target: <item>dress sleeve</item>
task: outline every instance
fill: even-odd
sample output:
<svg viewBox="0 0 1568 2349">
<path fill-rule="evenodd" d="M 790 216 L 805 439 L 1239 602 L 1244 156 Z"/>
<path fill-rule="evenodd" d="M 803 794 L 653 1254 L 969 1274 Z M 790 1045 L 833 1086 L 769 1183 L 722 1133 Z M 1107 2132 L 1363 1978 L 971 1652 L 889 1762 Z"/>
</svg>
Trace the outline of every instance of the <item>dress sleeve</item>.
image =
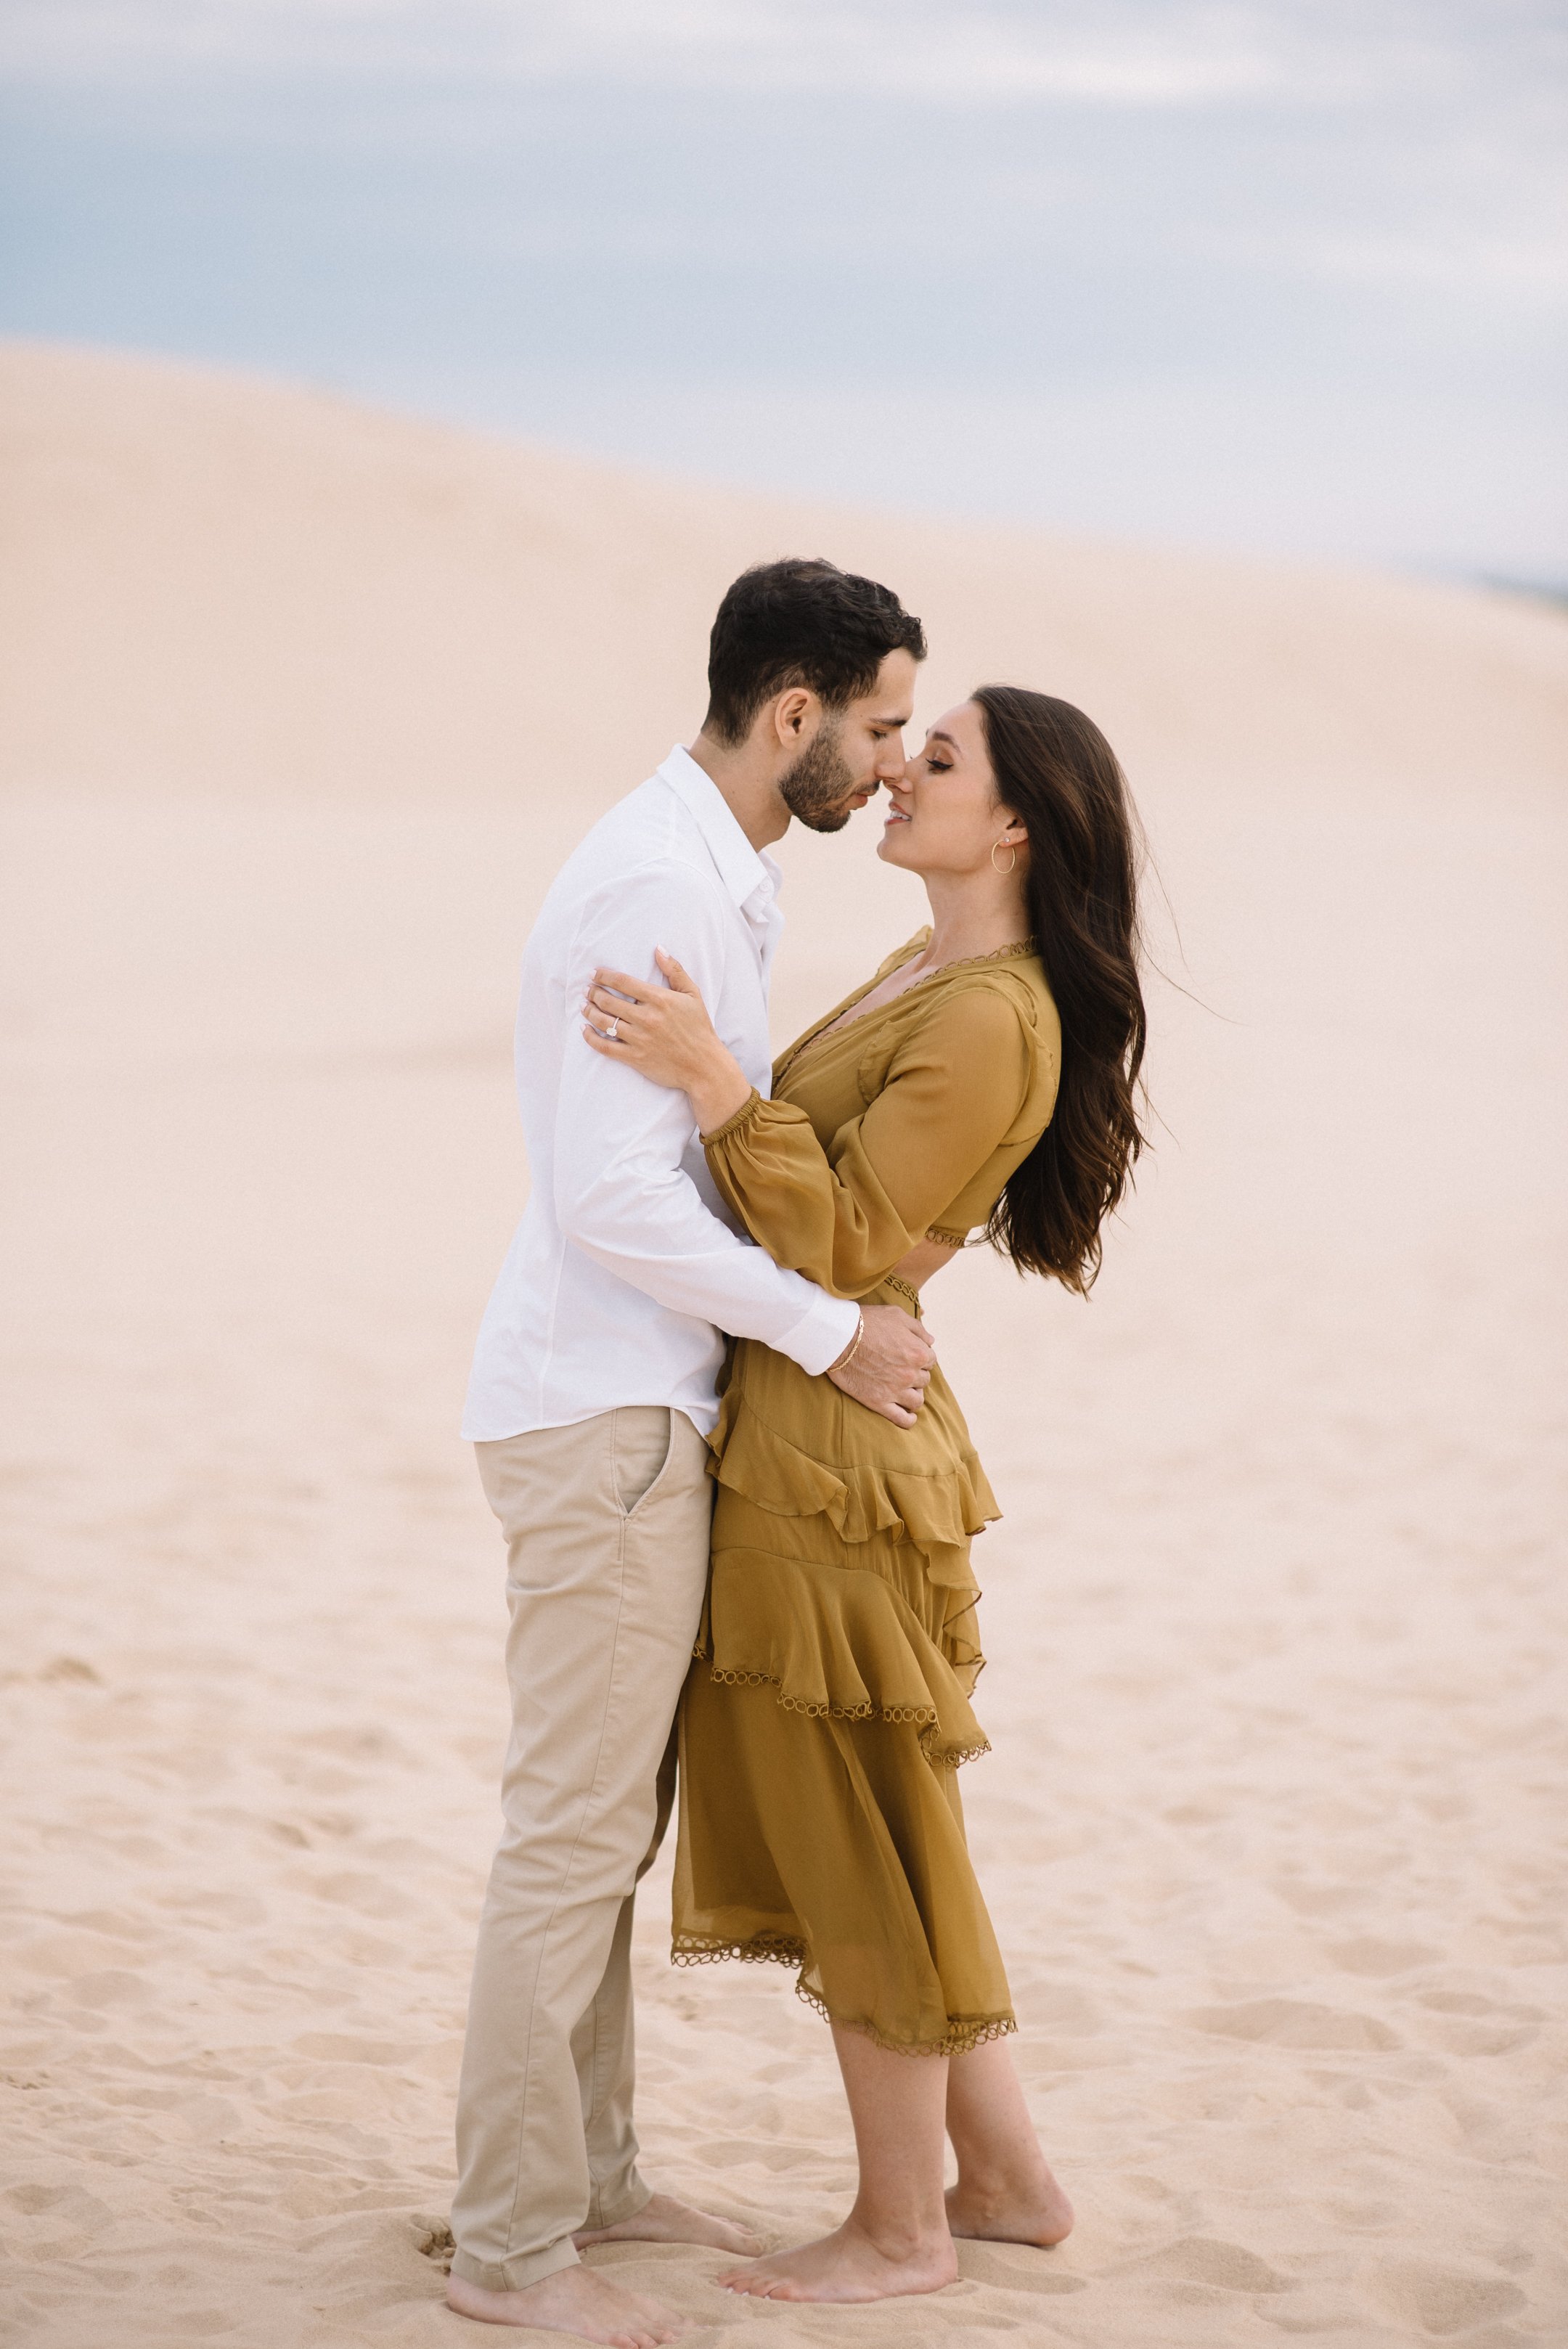
<svg viewBox="0 0 1568 2349">
<path fill-rule="evenodd" d="M 982 986 L 950 991 L 898 1046 L 881 1092 L 860 1116 L 844 1124 L 825 1150 L 804 1111 L 787 1102 L 753 1098 L 727 1124 L 703 1138 L 710 1171 L 725 1201 L 774 1258 L 837 1296 L 861 1297 L 877 1284 L 983 1166 L 1015 1124 L 1030 1089 L 1035 1045 L 1017 1008 L 997 989 Z"/>
</svg>

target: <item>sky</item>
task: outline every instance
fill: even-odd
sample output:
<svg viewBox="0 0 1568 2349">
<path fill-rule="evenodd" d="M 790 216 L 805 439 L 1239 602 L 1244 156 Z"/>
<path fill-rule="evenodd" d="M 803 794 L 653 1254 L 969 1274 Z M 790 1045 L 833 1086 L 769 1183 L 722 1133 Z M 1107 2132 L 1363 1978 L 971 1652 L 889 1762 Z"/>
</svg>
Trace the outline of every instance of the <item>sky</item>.
<svg viewBox="0 0 1568 2349">
<path fill-rule="evenodd" d="M 0 333 L 137 347 L 306 379 L 410 410 L 692 475 L 1118 538 L 1568 583 L 1568 0 L 1262 0 L 1262 5 L 1187 5 L 1180 0 L 8 0 L 0 19 Z"/>
</svg>

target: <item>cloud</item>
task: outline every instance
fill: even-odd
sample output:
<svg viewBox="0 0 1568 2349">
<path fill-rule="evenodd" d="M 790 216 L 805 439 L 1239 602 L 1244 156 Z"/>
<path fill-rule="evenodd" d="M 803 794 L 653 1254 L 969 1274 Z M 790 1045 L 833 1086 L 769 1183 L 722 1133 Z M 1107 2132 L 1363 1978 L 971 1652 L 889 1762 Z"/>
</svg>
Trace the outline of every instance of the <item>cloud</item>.
<svg viewBox="0 0 1568 2349">
<path fill-rule="evenodd" d="M 1081 20 L 1079 12 L 862 0 L 789 0 L 787 6 L 740 0 L 649 9 L 606 0 L 580 0 L 507 42 L 513 70 L 534 76 L 631 73 L 701 88 L 734 84 L 968 100 L 1002 101 L 1050 98 L 1110 104 L 1183 105 L 1267 86 L 1275 67 L 1248 19 L 1179 7 L 1102 7 Z"/>
<path fill-rule="evenodd" d="M 10 0 L 0 21 L 0 71 L 34 88 L 171 88 L 284 78 L 488 93 L 574 85 L 670 91 L 800 95 L 1007 110 L 1041 102 L 1087 109 L 1176 112 L 1248 103 L 1355 109 L 1438 98 L 1463 105 L 1490 91 L 1532 91 L 1538 108 L 1563 86 L 1568 38 L 1556 0 Z"/>
<path fill-rule="evenodd" d="M 524 85 L 592 79 L 697 89 L 767 89 L 1002 104 L 1043 99 L 1131 108 L 1185 108 L 1264 92 L 1308 78 L 1340 80 L 1367 49 L 1367 20 L 1348 16 L 1331 40 L 1310 37 L 1314 10 L 1297 0 L 1252 6 L 1187 5 L 1179 0 L 12 0 L 0 37 L 0 62 L 26 80 L 71 84 L 235 72 L 348 72 L 441 77 L 482 73 Z"/>
<path fill-rule="evenodd" d="M 1504 294 L 1552 309 L 1562 307 L 1568 295 L 1568 254 L 1561 240 L 1543 235 L 1504 237 L 1461 230 L 1447 233 L 1310 234 L 1277 239 L 1266 249 L 1268 257 L 1323 280 L 1375 287 L 1416 286 L 1469 300 L 1480 293 Z M 1264 249 L 1255 244 L 1252 257 L 1261 257 Z"/>
</svg>

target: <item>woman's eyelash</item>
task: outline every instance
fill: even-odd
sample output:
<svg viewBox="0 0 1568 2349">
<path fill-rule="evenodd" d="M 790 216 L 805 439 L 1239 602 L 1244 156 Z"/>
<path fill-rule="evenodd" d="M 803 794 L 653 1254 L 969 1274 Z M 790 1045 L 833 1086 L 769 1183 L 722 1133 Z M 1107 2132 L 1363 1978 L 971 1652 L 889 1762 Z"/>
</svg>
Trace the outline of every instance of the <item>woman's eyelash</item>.
<svg viewBox="0 0 1568 2349">
<path fill-rule="evenodd" d="M 951 771 L 951 762 L 944 761 L 928 756 L 927 762 L 929 771 L 932 772 L 946 772 Z"/>
</svg>

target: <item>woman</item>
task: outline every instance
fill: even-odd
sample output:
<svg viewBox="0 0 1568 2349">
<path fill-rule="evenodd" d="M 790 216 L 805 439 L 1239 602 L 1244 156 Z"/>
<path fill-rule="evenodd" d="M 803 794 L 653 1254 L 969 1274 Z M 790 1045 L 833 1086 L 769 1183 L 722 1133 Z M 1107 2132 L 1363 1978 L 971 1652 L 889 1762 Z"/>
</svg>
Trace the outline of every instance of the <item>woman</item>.
<svg viewBox="0 0 1568 2349">
<path fill-rule="evenodd" d="M 908 1429 L 897 1427 L 758 1343 L 736 1344 L 713 1447 L 716 1493 L 709 1601 L 682 1705 L 674 1955 L 688 1963 L 731 1956 L 796 1963 L 799 1992 L 830 2021 L 854 2122 L 861 2177 L 850 2218 L 824 2240 L 742 2265 L 722 2280 L 732 2290 L 784 2299 L 859 2300 L 938 2289 L 956 2276 L 955 2234 L 1051 2245 L 1067 2233 L 1073 2214 L 1042 2155 L 1005 2045 L 1015 2024 L 1001 1957 L 967 1853 L 955 1770 L 987 1744 L 968 1702 L 981 1667 L 969 1540 L 999 1512 L 940 1367 Z M 601 970 L 584 1004 L 589 1042 L 689 1096 L 716 1185 L 761 1246 L 834 1293 L 919 1311 L 919 1288 L 979 1228 L 1022 1269 L 1085 1292 L 1098 1268 L 1101 1223 L 1117 1203 L 1142 1141 L 1133 1103 L 1146 1030 L 1137 966 L 1133 823 L 1118 763 L 1096 727 L 1069 704 L 1019 688 L 985 687 L 939 722 L 896 786 L 878 854 L 924 879 L 932 921 L 783 1056 L 765 1102 L 737 1069 L 680 967 L 661 956 L 664 988 Z M 944 2130 L 958 2155 L 958 2184 L 943 2198 Z"/>
</svg>

